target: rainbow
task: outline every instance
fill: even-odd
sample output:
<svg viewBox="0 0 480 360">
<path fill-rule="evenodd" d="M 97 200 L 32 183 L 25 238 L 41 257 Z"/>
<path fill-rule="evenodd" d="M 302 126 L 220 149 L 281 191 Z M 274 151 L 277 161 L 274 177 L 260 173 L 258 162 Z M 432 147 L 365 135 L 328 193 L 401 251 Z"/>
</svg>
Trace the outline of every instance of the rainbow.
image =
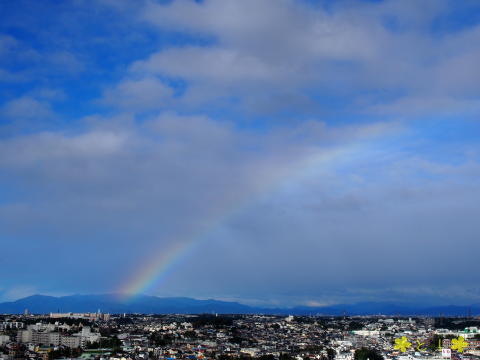
<svg viewBox="0 0 480 360">
<path fill-rule="evenodd" d="M 276 171 L 264 172 L 260 174 L 260 180 L 250 193 L 242 199 L 231 199 L 210 214 L 203 223 L 192 226 L 182 234 L 177 235 L 171 247 L 162 247 L 152 252 L 153 256 L 123 285 L 117 293 L 126 300 L 130 299 L 139 294 L 144 294 L 157 288 L 169 275 L 175 269 L 177 264 L 187 258 L 207 239 L 209 234 L 233 215 L 239 212 L 255 200 L 259 200 L 277 188 L 291 182 L 295 183 L 302 178 L 308 177 L 314 173 L 324 169 L 329 165 L 342 159 L 351 159 L 354 154 L 358 154 L 361 144 L 355 144 L 341 149 L 324 149 L 313 147 L 297 155 L 301 160 L 297 161 L 290 159 L 287 166 Z"/>
</svg>

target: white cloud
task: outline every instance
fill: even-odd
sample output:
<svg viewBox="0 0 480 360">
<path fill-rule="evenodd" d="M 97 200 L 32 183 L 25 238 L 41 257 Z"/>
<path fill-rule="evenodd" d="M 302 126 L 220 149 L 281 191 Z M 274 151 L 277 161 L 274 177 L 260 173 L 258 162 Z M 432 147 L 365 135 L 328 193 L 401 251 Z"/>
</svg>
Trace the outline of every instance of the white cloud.
<svg viewBox="0 0 480 360">
<path fill-rule="evenodd" d="M 5 57 L 10 56 L 13 51 L 17 48 L 18 44 L 18 42 L 13 37 L 6 35 L 0 35 L 0 57 Z"/>
<path fill-rule="evenodd" d="M 91 158 L 96 159 L 117 154 L 121 151 L 127 143 L 128 138 L 126 134 L 113 132 L 97 131 L 93 131 L 88 133 L 70 137 L 54 133 L 45 132 L 4 141 L 0 143 L 1 154 L 0 157 L 0 163 L 5 167 L 22 167 L 29 168 L 38 162 L 64 160 L 69 161 L 74 159 Z"/>
<path fill-rule="evenodd" d="M 1 292 L 1 297 L 3 301 L 12 301 L 29 296 L 36 294 L 38 290 L 37 289 L 36 287 L 27 285 L 16 285 L 18 286 L 11 287 Z"/>
<path fill-rule="evenodd" d="M 85 66 L 81 60 L 74 54 L 68 51 L 56 51 L 58 52 L 53 52 L 45 56 L 45 57 L 52 67 L 58 71 L 74 73 L 82 72 L 85 68 Z"/>
<path fill-rule="evenodd" d="M 52 118 L 54 114 L 49 104 L 49 103 L 39 100 L 29 96 L 24 96 L 12 100 L 3 105 L 0 111 L 4 118 L 11 120 L 32 120 L 37 119 L 39 120 Z"/>
<path fill-rule="evenodd" d="M 174 29 L 195 34 L 211 36 L 215 39 L 210 46 L 191 46 L 163 49 L 134 64 L 131 70 L 142 76 L 162 75 L 186 80 L 189 86 L 184 99 L 187 104 L 197 105 L 230 96 L 238 97 L 241 104 L 253 110 L 282 108 L 285 94 L 306 93 L 316 96 L 344 96 L 368 102 L 362 110 L 367 111 L 376 104 L 385 109 L 405 95 L 418 102 L 426 98 L 432 99 L 432 106 L 425 105 L 416 115 L 435 112 L 434 102 L 443 102 L 449 111 L 455 111 L 455 101 L 467 101 L 478 89 L 476 65 L 479 60 L 478 50 L 471 46 L 480 40 L 478 28 L 469 28 L 443 36 L 431 36 L 428 24 L 449 10 L 446 1 L 426 2 L 421 5 L 411 2 L 387 1 L 380 3 L 368 3 L 345 6 L 340 3 L 329 10 L 292 1 L 256 1 L 210 0 L 200 3 L 183 0 L 163 5 L 149 1 L 139 17 L 163 29 Z M 265 92 L 273 99 L 268 106 L 259 106 L 259 100 Z M 291 104 L 298 111 L 308 108 L 303 101 Z M 398 29 L 392 29 L 385 25 L 386 19 L 392 19 Z M 370 100 L 364 95 L 379 92 L 389 96 L 375 96 Z M 358 107 L 362 102 L 352 101 Z"/>
<path fill-rule="evenodd" d="M 166 106 L 170 101 L 174 93 L 172 89 L 153 77 L 136 80 L 126 80 L 120 83 L 113 88 L 107 90 L 104 94 L 102 102 L 118 108 L 142 111 L 161 108 Z"/>
</svg>

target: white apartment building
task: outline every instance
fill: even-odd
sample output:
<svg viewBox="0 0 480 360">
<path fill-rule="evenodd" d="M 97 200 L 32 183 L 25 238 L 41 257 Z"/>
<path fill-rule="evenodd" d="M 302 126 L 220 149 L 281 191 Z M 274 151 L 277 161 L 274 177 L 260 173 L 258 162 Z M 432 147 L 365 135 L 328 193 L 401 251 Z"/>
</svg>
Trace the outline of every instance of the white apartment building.
<svg viewBox="0 0 480 360">
<path fill-rule="evenodd" d="M 60 345 L 62 345 L 71 348 L 75 348 L 80 347 L 81 343 L 81 338 L 77 336 L 62 336 L 60 339 Z"/>
<path fill-rule="evenodd" d="M 10 337 L 6 335 L 0 335 L 0 346 L 3 345 L 4 345 L 10 341 Z"/>
</svg>

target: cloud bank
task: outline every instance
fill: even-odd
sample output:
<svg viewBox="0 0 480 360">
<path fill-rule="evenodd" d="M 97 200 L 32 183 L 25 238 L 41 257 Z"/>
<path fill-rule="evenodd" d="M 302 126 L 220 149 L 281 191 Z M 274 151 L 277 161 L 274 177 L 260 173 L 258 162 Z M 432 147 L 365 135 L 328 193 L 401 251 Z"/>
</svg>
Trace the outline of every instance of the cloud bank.
<svg viewBox="0 0 480 360">
<path fill-rule="evenodd" d="M 476 2 L 424 1 L 340 2 L 220 0 L 155 2 L 105 0 L 67 4 L 47 3 L 47 10 L 59 16 L 44 25 L 33 2 L 21 1 L 16 9 L 4 3 L 0 29 L 0 148 L 0 236 L 3 246 L 1 298 L 29 292 L 60 293 L 116 292 L 151 261 L 184 241 L 187 249 L 146 291 L 152 294 L 231 299 L 260 304 L 312 304 L 374 300 L 472 303 L 480 301 L 479 290 L 475 283 L 480 191 L 479 104 L 479 19 L 472 17 Z"/>
</svg>

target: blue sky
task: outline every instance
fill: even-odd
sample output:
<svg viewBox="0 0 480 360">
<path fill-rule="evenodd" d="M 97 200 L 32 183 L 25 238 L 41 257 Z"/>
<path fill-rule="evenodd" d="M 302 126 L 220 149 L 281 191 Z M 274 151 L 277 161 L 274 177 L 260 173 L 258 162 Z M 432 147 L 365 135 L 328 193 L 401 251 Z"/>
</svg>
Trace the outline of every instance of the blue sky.
<svg viewBox="0 0 480 360">
<path fill-rule="evenodd" d="M 414 301 L 442 303 L 480 303 L 478 276 L 480 178 L 480 5 L 479 1 L 415 0 L 378 1 L 210 0 L 197 1 L 111 0 L 32 1 L 0 1 L 0 237 L 2 248 L 0 300 L 9 300 L 32 294 L 106 293 L 120 291 L 148 262 L 180 244 L 189 250 L 177 255 L 145 292 L 156 295 L 227 299 L 262 305 L 325 304 L 362 301 Z"/>
</svg>

